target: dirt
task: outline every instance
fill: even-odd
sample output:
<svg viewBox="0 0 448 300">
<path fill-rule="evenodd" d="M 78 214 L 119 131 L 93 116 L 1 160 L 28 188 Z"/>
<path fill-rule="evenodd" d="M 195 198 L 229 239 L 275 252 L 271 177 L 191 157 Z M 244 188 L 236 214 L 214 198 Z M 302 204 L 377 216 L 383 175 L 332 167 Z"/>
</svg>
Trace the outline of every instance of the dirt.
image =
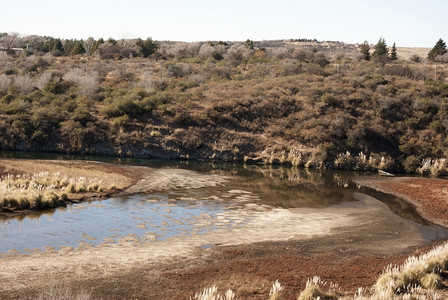
<svg viewBox="0 0 448 300">
<path fill-rule="evenodd" d="M 341 294 L 353 293 L 360 287 L 370 287 L 388 264 L 400 264 L 411 254 L 417 254 L 429 249 L 432 245 L 426 245 L 418 231 L 407 226 L 409 221 L 398 218 L 382 203 L 364 194 L 355 194 L 356 203 L 338 205 L 324 209 L 317 214 L 311 209 L 286 209 L 240 204 L 240 209 L 222 213 L 219 219 L 245 220 L 244 225 L 207 233 L 176 237 L 163 242 L 143 243 L 136 240 L 97 246 L 80 245 L 77 249 L 65 248 L 58 251 L 37 252 L 25 255 L 9 254 L 0 257 L 0 299 L 32 299 L 49 291 L 55 286 L 66 286 L 76 292 L 89 291 L 94 299 L 188 299 L 206 287 L 217 285 L 222 294 L 229 288 L 236 292 L 238 299 L 267 299 L 272 283 L 278 279 L 285 288 L 284 299 L 296 299 L 309 277 L 320 275 L 324 281 L 337 283 Z M 3 159 L 0 164 L 5 171 L 23 171 L 23 167 L 32 166 L 39 170 L 63 167 L 74 175 L 96 169 L 95 176 L 121 181 L 123 190 L 130 193 L 168 188 L 193 188 L 203 186 L 225 184 L 226 177 L 202 175 L 191 171 L 155 169 L 85 162 L 12 161 Z M 423 203 L 443 195 L 443 184 L 438 180 L 416 181 L 381 179 L 374 182 L 362 181 L 366 185 L 403 196 L 414 203 Z M 448 219 L 441 214 L 436 217 L 445 224 Z M 437 204 L 443 208 L 443 196 Z M 368 207 L 369 213 L 367 218 L 364 212 Z M 432 220 L 431 213 L 425 215 Z M 412 188 L 414 192 L 404 193 Z"/>
</svg>

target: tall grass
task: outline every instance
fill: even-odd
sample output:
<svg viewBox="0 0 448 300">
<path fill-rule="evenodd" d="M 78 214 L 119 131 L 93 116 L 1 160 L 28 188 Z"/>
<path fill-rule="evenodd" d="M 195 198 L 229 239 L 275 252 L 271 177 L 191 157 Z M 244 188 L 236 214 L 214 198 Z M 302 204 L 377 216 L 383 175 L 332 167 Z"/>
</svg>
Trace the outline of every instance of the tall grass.
<svg viewBox="0 0 448 300">
<path fill-rule="evenodd" d="M 21 175 L 14 175 L 8 174 L 0 177 L 0 210 L 34 209 L 51 208 L 63 205 L 68 198 L 68 194 L 72 194 L 90 192 L 98 192 L 102 191 L 101 180 L 96 179 L 89 179 L 82 177 L 71 178 L 59 173 L 50 174 L 49 172 L 41 172 L 41 173 L 30 175 L 25 174 Z"/>
</svg>

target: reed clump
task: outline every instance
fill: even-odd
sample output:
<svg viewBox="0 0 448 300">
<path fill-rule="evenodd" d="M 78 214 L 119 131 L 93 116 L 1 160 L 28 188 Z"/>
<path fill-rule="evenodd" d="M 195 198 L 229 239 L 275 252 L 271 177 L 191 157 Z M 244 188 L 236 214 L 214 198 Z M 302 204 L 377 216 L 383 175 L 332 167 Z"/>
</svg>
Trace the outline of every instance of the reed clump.
<svg viewBox="0 0 448 300">
<path fill-rule="evenodd" d="M 0 210 L 9 211 L 24 209 L 38 209 L 53 208 L 65 204 L 69 198 L 67 194 L 77 194 L 89 192 L 100 192 L 104 190 L 101 185 L 101 181 L 95 178 L 91 179 L 84 177 L 80 177 L 72 178 L 59 173 L 39 172 L 41 173 L 30 175 L 25 174 L 19 175 L 6 174 L 0 177 Z"/>
</svg>

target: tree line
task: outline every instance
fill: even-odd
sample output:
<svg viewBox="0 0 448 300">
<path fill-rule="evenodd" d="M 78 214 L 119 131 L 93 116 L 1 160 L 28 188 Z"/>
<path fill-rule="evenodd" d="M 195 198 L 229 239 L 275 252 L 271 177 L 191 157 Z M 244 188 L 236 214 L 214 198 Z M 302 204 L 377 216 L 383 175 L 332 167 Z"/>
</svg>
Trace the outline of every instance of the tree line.
<svg viewBox="0 0 448 300">
<path fill-rule="evenodd" d="M 92 54 L 98 51 L 105 58 L 114 58 L 134 56 L 148 57 L 157 51 L 159 45 L 149 37 L 145 41 L 139 38 L 131 41 L 118 41 L 112 38 L 105 40 L 101 38 L 97 40 L 91 37 L 85 40 L 81 39 L 63 39 L 46 36 L 41 36 L 31 35 L 33 36 L 20 37 L 18 33 L 0 33 L 0 43 L 7 52 L 13 54 L 15 48 L 20 48 L 35 54 L 42 53 L 40 54 L 50 53 L 54 56 L 69 56 L 83 54 Z"/>
<path fill-rule="evenodd" d="M 373 53 L 371 53 L 370 45 L 367 40 L 362 43 L 360 47 L 360 52 L 364 60 L 369 61 L 372 59 L 382 62 L 397 60 L 398 59 L 397 54 L 396 44 L 393 43 L 390 53 L 386 43 L 385 39 L 381 37 L 375 45 L 373 49 Z M 429 52 L 426 58 L 431 61 L 436 61 L 447 62 L 448 60 L 446 56 L 447 51 L 445 42 L 440 38 L 435 45 Z M 418 63 L 421 58 L 414 56 L 414 57 L 410 59 Z"/>
</svg>

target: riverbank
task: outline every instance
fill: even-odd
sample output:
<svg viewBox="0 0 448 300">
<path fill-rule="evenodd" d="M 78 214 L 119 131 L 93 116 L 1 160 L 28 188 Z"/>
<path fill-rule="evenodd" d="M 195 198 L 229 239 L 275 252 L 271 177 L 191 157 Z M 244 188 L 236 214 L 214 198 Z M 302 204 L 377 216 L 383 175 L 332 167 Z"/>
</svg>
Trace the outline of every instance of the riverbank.
<svg viewBox="0 0 448 300">
<path fill-rule="evenodd" d="M 82 291 L 90 292 L 93 299 L 188 299 L 205 287 L 217 285 L 222 292 L 229 288 L 235 291 L 239 299 L 266 299 L 273 282 L 278 279 L 285 288 L 284 299 L 296 299 L 298 294 L 305 286 L 307 278 L 320 275 L 324 281 L 338 283 L 341 294 L 352 294 L 360 287 L 370 287 L 388 264 L 401 264 L 409 255 L 428 250 L 432 246 L 425 243 L 421 232 L 410 227 L 410 222 L 396 216 L 381 202 L 364 194 L 355 193 L 356 202 L 345 203 L 321 209 L 318 215 L 314 209 L 285 209 L 254 205 L 245 206 L 238 202 L 239 208 L 220 215 L 219 220 L 244 220 L 244 225 L 191 236 L 180 236 L 162 242 L 146 243 L 134 239 L 112 244 L 103 244 L 95 248 L 83 243 L 76 249 L 64 247 L 60 250 L 37 251 L 29 254 L 7 254 L 0 258 L 0 299 L 33 299 L 49 291 L 53 287 L 64 286 L 78 293 Z M 192 171 L 172 169 L 156 169 L 89 162 L 40 161 L 26 160 L 1 160 L 2 172 L 17 172 L 25 170 L 34 172 L 45 170 L 53 172 L 57 169 L 73 176 L 94 174 L 102 179 L 120 182 L 124 193 L 155 191 L 178 188 L 191 189 L 227 183 L 229 178 L 216 175 L 203 175 Z M 420 184 L 419 189 L 424 194 L 425 186 Z"/>
<path fill-rule="evenodd" d="M 0 215 L 7 216 L 13 216 L 19 214 L 27 214 L 34 210 L 38 210 L 60 206 L 64 206 L 73 202 L 78 202 L 89 199 L 102 198 L 115 194 L 127 188 L 136 184 L 143 173 L 141 169 L 135 168 L 128 168 L 124 166 L 96 162 L 80 161 L 45 160 L 13 159 L 0 159 L 0 173 L 3 183 L 8 182 L 5 186 L 5 194 L 17 193 L 17 199 L 14 199 L 16 206 L 8 205 L 0 206 Z M 22 195 L 26 193 L 36 195 L 44 195 L 47 189 L 49 193 L 56 194 L 59 199 L 57 203 L 53 203 L 48 207 L 44 205 L 36 205 L 33 207 L 29 204 L 23 207 L 17 204 L 21 198 L 31 202 Z M 87 187 L 89 184 L 95 185 L 95 189 Z M 65 182 L 64 186 L 60 185 L 63 180 Z M 58 196 L 64 194 L 64 198 Z"/>
<path fill-rule="evenodd" d="M 403 199 L 415 205 L 418 213 L 426 219 L 436 224 L 443 226 L 448 226 L 448 180 L 444 179 L 427 178 L 419 177 L 400 177 L 388 178 L 381 177 L 377 178 L 356 178 L 354 182 L 361 185 L 366 186 L 385 193 L 394 195 Z"/>
</svg>

